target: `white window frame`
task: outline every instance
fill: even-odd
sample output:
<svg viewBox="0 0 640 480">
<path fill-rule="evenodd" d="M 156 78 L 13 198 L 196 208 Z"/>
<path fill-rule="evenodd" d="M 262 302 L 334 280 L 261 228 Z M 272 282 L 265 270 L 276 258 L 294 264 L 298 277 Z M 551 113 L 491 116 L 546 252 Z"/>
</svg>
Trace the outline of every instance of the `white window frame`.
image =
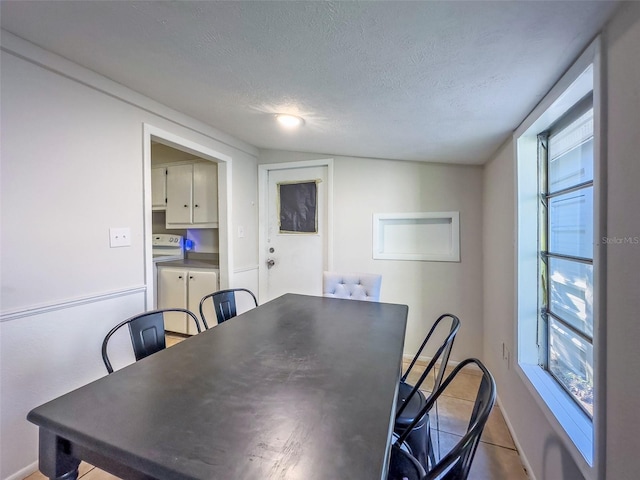
<svg viewBox="0 0 640 480">
<path fill-rule="evenodd" d="M 586 479 L 603 478 L 605 462 L 604 434 L 605 392 L 604 374 L 605 370 L 604 317 L 605 302 L 604 251 L 601 239 L 606 237 L 604 211 L 605 194 L 604 187 L 605 171 L 604 136 L 602 116 L 600 39 L 596 38 L 514 133 L 517 202 L 516 215 L 516 275 L 517 283 L 516 306 L 516 369 L 559 437 L 563 442 Z M 536 345 L 538 317 L 538 231 L 537 134 L 550 126 L 590 91 L 593 91 L 594 127 L 594 381 L 594 410 L 592 421 L 553 378 L 538 365 L 538 350 Z"/>
</svg>

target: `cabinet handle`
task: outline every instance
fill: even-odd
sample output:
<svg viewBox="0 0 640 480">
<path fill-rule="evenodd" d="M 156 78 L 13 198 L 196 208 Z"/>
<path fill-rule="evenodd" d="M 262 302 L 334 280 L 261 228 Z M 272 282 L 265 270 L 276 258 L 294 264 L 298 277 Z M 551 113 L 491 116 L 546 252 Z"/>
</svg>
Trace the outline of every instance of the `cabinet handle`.
<svg viewBox="0 0 640 480">
<path fill-rule="evenodd" d="M 188 208 L 188 205 L 186 204 L 183 206 L 186 208 Z"/>
<path fill-rule="evenodd" d="M 184 277 L 180 276 L 179 275 L 178 279 L 182 279 Z"/>
<path fill-rule="evenodd" d="M 197 204 L 196 203 L 195 208 L 198 208 L 200 206 Z"/>
<path fill-rule="evenodd" d="M 193 276 L 190 276 L 189 279 L 193 279 Z"/>
</svg>

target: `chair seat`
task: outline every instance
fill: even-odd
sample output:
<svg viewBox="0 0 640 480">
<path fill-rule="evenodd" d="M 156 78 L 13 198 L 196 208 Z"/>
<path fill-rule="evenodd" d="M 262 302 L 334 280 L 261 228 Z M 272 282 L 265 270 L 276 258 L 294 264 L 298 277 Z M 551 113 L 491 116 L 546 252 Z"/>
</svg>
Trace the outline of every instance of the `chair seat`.
<svg viewBox="0 0 640 480">
<path fill-rule="evenodd" d="M 421 466 L 411 454 L 394 444 L 391 449 L 391 452 L 387 480 L 421 480 L 425 474 L 423 467 Z"/>
<path fill-rule="evenodd" d="M 400 416 L 396 417 L 394 430 L 402 430 L 406 429 L 424 407 L 426 403 L 426 398 L 422 391 L 418 390 L 415 395 L 412 396 L 407 406 L 405 407 Z M 399 385 L 397 401 L 397 410 L 402 406 L 413 389 L 413 386 L 404 382 L 400 382 Z M 423 419 L 416 427 L 419 428 L 426 422 Z"/>
<path fill-rule="evenodd" d="M 430 450 L 429 431 L 429 413 L 419 416 L 427 402 L 425 395 L 419 389 L 410 399 L 408 404 L 399 416 L 397 414 L 394 426 L 394 432 L 400 434 L 406 430 L 410 425 L 413 425 L 411 431 L 406 439 L 406 443 L 415 453 L 415 459 L 423 466 L 427 469 L 428 463 L 428 457 Z M 400 382 L 398 391 L 397 410 L 404 403 L 413 389 L 413 386 L 404 382 Z M 414 424 L 414 419 L 420 417 L 418 421 Z"/>
</svg>

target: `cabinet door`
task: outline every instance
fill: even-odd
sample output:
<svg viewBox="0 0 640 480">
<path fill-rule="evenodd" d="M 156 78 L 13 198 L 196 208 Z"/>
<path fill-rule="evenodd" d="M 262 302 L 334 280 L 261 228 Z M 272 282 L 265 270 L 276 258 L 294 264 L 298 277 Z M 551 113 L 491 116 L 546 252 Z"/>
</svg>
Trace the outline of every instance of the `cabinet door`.
<svg viewBox="0 0 640 480">
<path fill-rule="evenodd" d="M 200 319 L 199 309 L 199 305 L 202 298 L 206 295 L 214 292 L 218 289 L 217 284 L 217 274 L 215 271 L 203 269 L 189 271 L 188 305 L 190 310 L 196 314 Z M 213 307 L 212 302 L 208 301 L 204 310 L 204 314 L 210 327 L 217 325 L 216 317 Z M 188 325 L 188 333 L 193 334 L 197 333 L 192 320 Z M 201 322 L 201 327 L 205 326 Z"/>
<path fill-rule="evenodd" d="M 193 164 L 186 164 L 167 167 L 167 196 L 166 219 L 166 224 L 188 224 L 192 223 L 192 196 L 193 174 Z"/>
<path fill-rule="evenodd" d="M 187 282 L 188 272 L 182 269 L 172 268 L 158 267 L 158 308 L 187 308 Z M 165 330 L 185 334 L 187 333 L 187 321 L 186 314 L 175 312 L 165 313 Z"/>
<path fill-rule="evenodd" d="M 161 209 L 166 208 L 166 167 L 160 167 L 151 169 L 152 192 L 152 209 Z"/>
<path fill-rule="evenodd" d="M 218 221 L 218 196 L 217 165 L 212 162 L 198 163 L 193 165 L 193 224 L 204 223 L 213 223 Z"/>
</svg>

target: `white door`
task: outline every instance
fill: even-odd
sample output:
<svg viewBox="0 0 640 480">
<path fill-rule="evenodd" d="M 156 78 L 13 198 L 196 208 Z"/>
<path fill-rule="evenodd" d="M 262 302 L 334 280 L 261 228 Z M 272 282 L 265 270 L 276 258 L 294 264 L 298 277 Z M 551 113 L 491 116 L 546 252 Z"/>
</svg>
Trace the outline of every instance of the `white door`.
<svg viewBox="0 0 640 480">
<path fill-rule="evenodd" d="M 265 262 L 266 282 L 262 282 L 267 292 L 261 292 L 261 298 L 270 300 L 286 293 L 296 293 L 314 295 L 322 295 L 322 272 L 327 269 L 328 261 L 328 165 L 268 170 L 267 177 L 267 209 L 268 213 L 263 256 Z M 313 204 L 314 184 L 315 186 L 315 208 Z"/>
</svg>

